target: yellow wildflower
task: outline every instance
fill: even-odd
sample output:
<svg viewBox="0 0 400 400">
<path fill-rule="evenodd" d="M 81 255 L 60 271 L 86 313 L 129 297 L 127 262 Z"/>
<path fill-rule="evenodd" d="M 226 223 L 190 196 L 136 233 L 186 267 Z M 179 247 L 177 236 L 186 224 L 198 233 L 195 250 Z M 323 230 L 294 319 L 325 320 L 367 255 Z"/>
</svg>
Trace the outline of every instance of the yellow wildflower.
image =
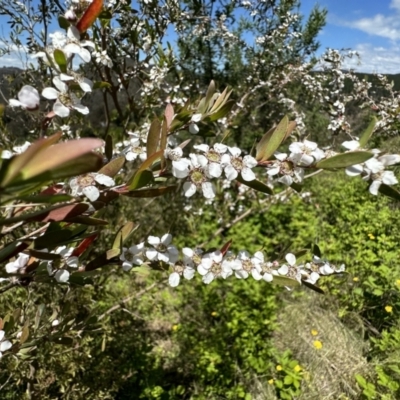
<svg viewBox="0 0 400 400">
<path fill-rule="evenodd" d="M 319 332 L 315 329 L 312 329 L 311 331 L 311 335 L 316 336 L 317 336 Z"/>
<path fill-rule="evenodd" d="M 393 307 L 388 305 L 386 306 L 385 307 L 385 311 L 389 313 L 391 313 L 393 309 Z"/>
<path fill-rule="evenodd" d="M 282 370 L 282 366 L 281 365 L 277 365 L 276 368 L 277 371 L 281 371 Z"/>
<path fill-rule="evenodd" d="M 274 383 L 274 379 L 270 379 L 269 381 L 268 379 L 268 384 L 272 385 Z"/>
<path fill-rule="evenodd" d="M 395 283 L 397 286 L 400 286 L 400 279 L 397 279 Z"/>
<path fill-rule="evenodd" d="M 294 368 L 295 373 L 296 372 L 300 372 L 302 369 L 300 365 L 296 365 Z"/>
<path fill-rule="evenodd" d="M 356 282 L 360 281 L 359 280 L 359 278 L 357 277 L 353 277 L 353 281 Z"/>
<path fill-rule="evenodd" d="M 215 311 L 213 311 L 211 314 L 211 316 L 215 317 L 219 314 Z"/>
<path fill-rule="evenodd" d="M 179 329 L 179 325 L 173 325 L 172 328 L 173 331 L 177 331 Z"/>
<path fill-rule="evenodd" d="M 323 346 L 322 342 L 318 340 L 317 340 L 313 342 L 313 344 L 315 348 L 316 349 L 318 350 L 322 348 Z"/>
<path fill-rule="evenodd" d="M 372 233 L 368 233 L 368 237 L 372 240 L 376 238 L 375 237 Z"/>
</svg>

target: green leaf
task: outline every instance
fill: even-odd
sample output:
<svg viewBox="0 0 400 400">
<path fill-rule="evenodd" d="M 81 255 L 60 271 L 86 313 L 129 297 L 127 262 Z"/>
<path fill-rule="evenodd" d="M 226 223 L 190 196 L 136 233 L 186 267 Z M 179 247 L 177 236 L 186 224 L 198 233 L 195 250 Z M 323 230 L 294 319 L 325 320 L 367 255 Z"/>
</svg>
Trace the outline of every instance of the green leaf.
<svg viewBox="0 0 400 400">
<path fill-rule="evenodd" d="M 273 193 L 272 189 L 263 183 L 257 180 L 250 181 L 246 181 L 242 178 L 240 173 L 236 179 L 236 180 L 245 185 L 257 191 L 270 195 L 274 194 Z"/>
<path fill-rule="evenodd" d="M 216 88 L 215 87 L 215 83 L 213 79 L 210 83 L 210 84 L 207 91 L 205 101 L 205 105 L 206 109 L 208 109 L 208 105 L 212 98 L 215 92 Z"/>
<path fill-rule="evenodd" d="M 4 247 L 0 250 L 0 262 L 2 262 L 16 255 L 24 250 L 29 246 L 27 245 L 29 244 L 16 241 Z"/>
<path fill-rule="evenodd" d="M 284 379 L 284 384 L 289 386 L 290 385 L 293 383 L 293 378 L 291 377 L 292 376 L 286 375 Z"/>
<path fill-rule="evenodd" d="M 63 73 L 67 73 L 67 60 L 65 55 L 63 51 L 59 49 L 55 49 L 53 53 L 54 59 L 57 64 L 59 67 L 61 72 Z"/>
<path fill-rule="evenodd" d="M 138 226 L 136 225 L 132 222 L 127 222 L 124 226 L 120 228 L 121 229 L 117 232 L 112 248 L 115 249 L 120 249 L 123 247 L 122 246 L 129 237 Z"/>
<path fill-rule="evenodd" d="M 20 338 L 20 344 L 21 344 L 25 343 L 29 336 L 29 327 L 27 323 L 26 322 L 22 330 L 22 332 Z"/>
<path fill-rule="evenodd" d="M 307 287 L 316 292 L 321 294 L 325 294 L 325 292 L 319 287 L 313 284 L 312 284 L 309 282 L 302 280 L 302 284 L 303 284 Z"/>
<path fill-rule="evenodd" d="M 295 287 L 301 286 L 300 285 L 300 284 L 297 280 L 289 278 L 284 276 L 275 275 L 274 274 L 272 283 L 280 286 Z"/>
<path fill-rule="evenodd" d="M 37 330 L 39 327 L 40 321 L 43 315 L 45 310 L 45 306 L 44 304 L 40 304 L 37 309 L 37 311 L 35 317 L 34 331 L 38 331 Z"/>
<path fill-rule="evenodd" d="M 70 26 L 70 24 L 68 20 L 63 16 L 59 16 L 58 18 L 58 22 L 61 29 L 68 30 L 68 29 Z"/>
<path fill-rule="evenodd" d="M 101 89 L 106 89 L 111 88 L 111 84 L 107 82 L 99 81 L 95 81 L 97 82 L 94 82 L 92 90 Z"/>
<path fill-rule="evenodd" d="M 379 188 L 379 192 L 386 196 L 387 196 L 396 200 L 400 201 L 400 192 L 395 189 L 391 186 L 385 185 L 386 184 L 381 184 L 381 186 Z"/>
<path fill-rule="evenodd" d="M 137 171 L 134 176 L 132 183 L 130 184 L 128 188 L 130 191 L 144 187 L 154 180 L 154 177 L 152 172 L 148 170 L 143 170 L 145 171 Z"/>
<path fill-rule="evenodd" d="M 146 144 L 147 156 L 148 157 L 149 157 L 154 154 L 157 150 L 159 145 L 161 132 L 161 124 L 158 118 L 155 118 L 152 122 L 149 131 Z"/>
<path fill-rule="evenodd" d="M 112 178 L 117 175 L 124 165 L 125 161 L 125 156 L 121 156 L 112 160 L 107 164 L 101 168 L 98 172 L 99 173 L 103 174 Z"/>
<path fill-rule="evenodd" d="M 85 216 L 76 216 L 78 217 L 69 218 L 68 217 L 67 222 L 69 222 L 81 224 L 91 226 L 103 226 L 108 225 L 108 221 L 96 218 Z"/>
<path fill-rule="evenodd" d="M 354 165 L 362 163 L 373 157 L 373 153 L 368 152 L 364 151 L 354 151 L 351 152 L 340 154 L 330 157 L 319 162 L 315 166 L 316 168 L 321 169 L 328 169 L 345 168 Z"/>
<path fill-rule="evenodd" d="M 228 100 L 223 106 L 218 109 L 218 111 L 214 112 L 215 113 L 209 115 L 207 119 L 212 122 L 220 119 L 226 116 L 231 110 L 236 101 L 232 100 Z"/>
<path fill-rule="evenodd" d="M 17 198 L 20 200 L 26 202 L 34 203 L 39 204 L 41 203 L 54 204 L 61 202 L 67 202 L 73 199 L 73 197 L 69 195 L 65 194 L 37 194 L 39 195 L 35 195 L 21 196 Z"/>
<path fill-rule="evenodd" d="M 34 240 L 33 244 L 33 248 L 37 250 L 45 248 L 51 249 L 64 242 L 71 238 L 72 234 L 71 230 L 60 230 L 60 231 L 45 233 L 44 235 L 40 236 Z"/>
<path fill-rule="evenodd" d="M 368 141 L 372 135 L 377 122 L 377 120 L 375 116 L 374 116 L 371 121 L 367 128 L 361 136 L 359 142 L 361 148 L 365 147 Z"/>
<path fill-rule="evenodd" d="M 113 259 L 114 258 L 119 256 L 122 252 L 123 251 L 119 248 L 115 248 L 108 250 L 106 253 L 106 259 L 109 260 Z"/>
<path fill-rule="evenodd" d="M 257 161 L 265 161 L 269 159 L 279 147 L 284 140 L 287 134 L 288 130 L 289 120 L 287 116 L 285 116 L 278 125 L 275 129 L 271 129 L 263 136 L 259 142 L 256 147 L 256 157 L 255 157 Z"/>
</svg>

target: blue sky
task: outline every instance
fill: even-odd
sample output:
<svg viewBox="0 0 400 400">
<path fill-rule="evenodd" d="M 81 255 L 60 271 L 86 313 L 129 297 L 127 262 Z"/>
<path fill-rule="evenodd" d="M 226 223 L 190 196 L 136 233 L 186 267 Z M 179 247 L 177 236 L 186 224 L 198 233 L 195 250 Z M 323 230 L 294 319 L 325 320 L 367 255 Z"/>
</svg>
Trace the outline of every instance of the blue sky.
<svg viewBox="0 0 400 400">
<path fill-rule="evenodd" d="M 362 72 L 395 73 L 400 73 L 400 0 L 302 0 L 301 12 L 307 16 L 315 3 L 328 9 L 328 23 L 319 36 L 319 40 L 321 44 L 321 52 L 327 47 L 339 49 L 348 48 L 358 51 L 361 57 L 361 65 L 357 65 L 354 61 L 346 65 Z M 0 65 L 18 65 L 18 57 L 11 55 L 0 59 Z M 7 33 L 4 17 L 0 17 L 0 24 L 3 35 Z"/>
</svg>

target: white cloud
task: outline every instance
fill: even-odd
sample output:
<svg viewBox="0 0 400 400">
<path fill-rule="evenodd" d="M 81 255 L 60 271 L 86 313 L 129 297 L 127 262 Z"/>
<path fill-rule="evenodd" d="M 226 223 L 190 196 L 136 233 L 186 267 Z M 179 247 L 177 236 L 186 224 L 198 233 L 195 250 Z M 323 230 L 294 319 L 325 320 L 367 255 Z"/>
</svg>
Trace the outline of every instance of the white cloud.
<svg viewBox="0 0 400 400">
<path fill-rule="evenodd" d="M 400 46 L 393 45 L 393 46 L 385 48 L 385 47 L 374 46 L 370 44 L 358 44 L 354 50 L 358 52 L 361 58 L 361 62 L 358 66 L 356 58 L 348 59 L 344 65 L 344 69 L 353 69 L 358 72 L 392 74 L 400 73 Z"/>
<path fill-rule="evenodd" d="M 339 25 L 343 25 L 352 28 L 360 30 L 371 35 L 383 37 L 395 41 L 400 39 L 400 0 L 392 0 L 389 6 L 390 8 L 396 10 L 387 16 L 380 14 L 376 14 L 375 16 L 367 18 L 362 18 L 352 21 L 335 20 Z"/>
</svg>

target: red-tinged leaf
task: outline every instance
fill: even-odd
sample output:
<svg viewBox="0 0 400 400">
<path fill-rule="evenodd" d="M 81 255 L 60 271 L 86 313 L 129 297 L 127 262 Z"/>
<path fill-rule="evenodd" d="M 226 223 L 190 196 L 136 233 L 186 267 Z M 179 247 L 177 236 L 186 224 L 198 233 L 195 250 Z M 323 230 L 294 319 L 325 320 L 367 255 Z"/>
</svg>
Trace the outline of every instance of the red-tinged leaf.
<svg viewBox="0 0 400 400">
<path fill-rule="evenodd" d="M 100 14 L 102 10 L 103 6 L 103 0 L 93 0 L 91 4 L 89 6 L 76 25 L 76 28 L 80 31 L 78 32 L 82 33 L 86 32 L 95 21 Z"/>
<path fill-rule="evenodd" d="M 84 239 L 74 250 L 71 255 L 71 256 L 75 256 L 78 257 L 82 255 L 93 242 L 97 239 L 98 235 L 98 233 L 96 233 Z"/>
<path fill-rule="evenodd" d="M 100 219 L 90 217 L 86 216 L 76 216 L 78 217 L 68 218 L 67 222 L 77 223 L 90 226 L 103 226 L 108 225 L 108 221 Z"/>
<path fill-rule="evenodd" d="M 164 115 L 164 118 L 161 130 L 160 145 L 160 150 L 166 151 L 165 150 L 167 146 L 168 134 L 168 123 L 166 118 Z M 161 170 L 164 170 L 166 166 L 166 161 L 164 155 L 161 159 Z"/>
<path fill-rule="evenodd" d="M 93 138 L 82 138 L 84 139 L 73 140 L 42 149 L 42 151 L 36 153 L 24 166 L 20 173 L 24 179 L 28 179 L 31 177 L 36 176 L 42 173 L 59 167 L 68 162 L 75 162 L 75 159 L 100 147 L 105 143 L 102 140 Z"/>
<path fill-rule="evenodd" d="M 80 215 L 88 209 L 89 205 L 82 203 L 77 204 L 69 205 L 58 205 L 42 210 L 29 214 L 22 215 L 15 217 L 0 220 L 0 226 L 22 221 L 33 222 L 33 221 L 40 222 L 51 222 L 64 221 L 69 218 Z"/>
<path fill-rule="evenodd" d="M 101 169 L 97 172 L 113 178 L 120 171 L 123 166 L 125 162 L 125 156 L 121 156 L 112 160 L 107 164 L 101 168 Z"/>
<path fill-rule="evenodd" d="M 149 131 L 146 144 L 147 156 L 148 157 L 149 157 L 154 154 L 157 150 L 159 145 L 161 132 L 161 124 L 157 117 L 152 122 Z"/>
<path fill-rule="evenodd" d="M 172 104 L 168 103 L 166 107 L 165 112 L 164 114 L 167 128 L 167 131 L 169 131 L 174 115 L 174 110 Z"/>
<path fill-rule="evenodd" d="M 163 156 L 164 151 L 162 150 L 161 150 L 148 157 L 139 168 L 138 171 L 142 171 L 147 169 L 151 167 L 152 164 Z"/>
<path fill-rule="evenodd" d="M 29 255 L 37 259 L 38 260 L 47 260 L 52 261 L 61 259 L 61 255 L 59 254 L 51 253 L 43 251 L 39 251 L 34 249 L 28 249 L 28 251 Z"/>
<path fill-rule="evenodd" d="M 146 189 L 131 191 L 127 190 L 123 192 L 120 192 L 120 194 L 128 197 L 137 198 L 151 198 L 161 196 L 176 191 L 177 187 L 176 185 L 172 186 L 169 186 L 156 188 Z"/>
<path fill-rule="evenodd" d="M 13 158 L 8 166 L 7 171 L 0 185 L 0 186 L 4 187 L 18 175 L 22 169 L 22 168 L 26 167 L 35 156 L 59 140 L 62 134 L 63 133 L 57 133 L 47 138 L 41 139 L 31 144 L 26 151 L 19 155 Z"/>
<path fill-rule="evenodd" d="M 223 255 L 224 257 L 225 255 L 229 249 L 232 243 L 232 240 L 230 240 L 220 249 L 222 250 L 220 250 Z"/>
</svg>

